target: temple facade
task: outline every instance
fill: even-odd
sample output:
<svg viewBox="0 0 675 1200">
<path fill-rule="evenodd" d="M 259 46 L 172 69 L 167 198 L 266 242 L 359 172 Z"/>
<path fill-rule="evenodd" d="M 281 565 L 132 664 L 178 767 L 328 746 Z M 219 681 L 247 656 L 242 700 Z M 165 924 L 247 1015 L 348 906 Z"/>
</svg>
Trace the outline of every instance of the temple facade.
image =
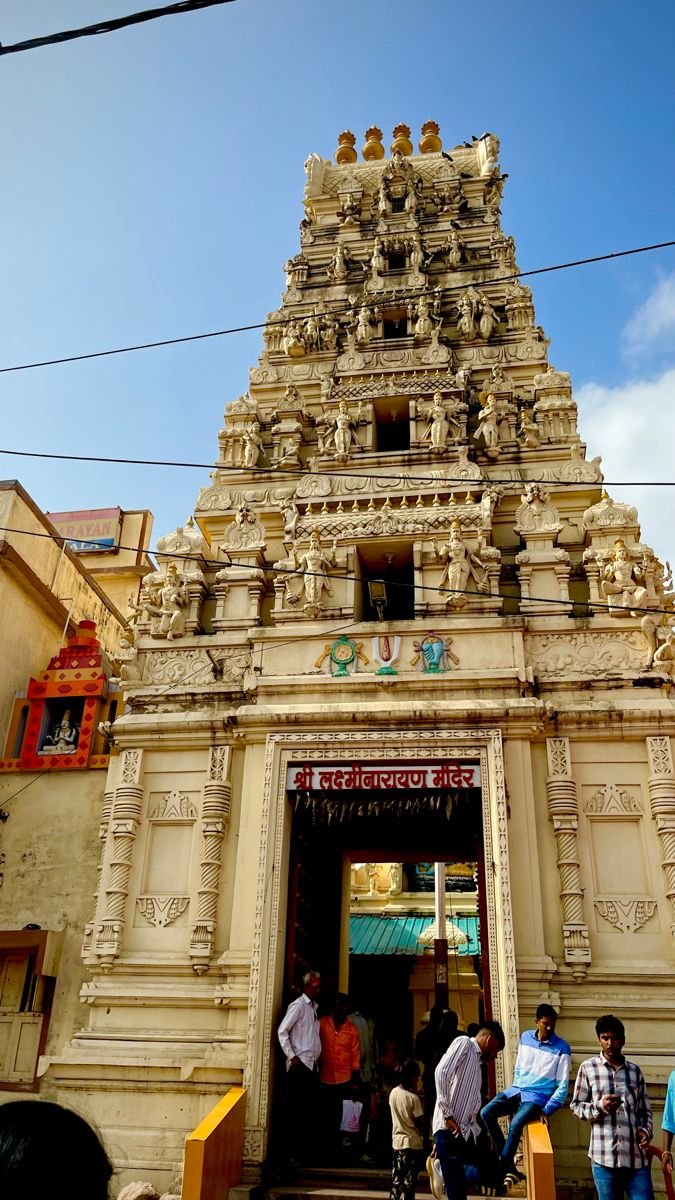
<svg viewBox="0 0 675 1200">
<path fill-rule="evenodd" d="M 102 813 L 98 887 L 82 934 L 85 971 L 80 1010 L 40 1062 L 43 1089 L 90 1111 L 130 1176 L 169 1182 L 186 1134 L 232 1084 L 249 1089 L 243 1177 L 254 1182 L 275 1146 L 276 1024 L 303 970 L 320 968 L 326 989 L 347 988 L 388 1037 L 409 1046 L 434 995 L 429 879 L 440 862 L 447 875 L 448 988 L 464 1024 L 485 1014 L 501 1020 L 508 1038 L 496 1082 L 509 1079 L 518 1037 L 542 999 L 554 1004 L 577 1061 L 594 1049 L 594 1018 L 610 1009 L 621 1016 L 658 1108 L 675 1040 L 675 800 L 672 602 L 666 570 L 642 536 L 636 510 L 605 493 L 600 459 L 587 460 L 569 374 L 553 367 L 529 288 L 519 280 L 513 239 L 501 226 L 502 172 L 494 134 L 444 152 L 436 123 L 427 122 L 415 153 L 407 126 L 397 126 L 390 149 L 371 127 L 359 158 L 352 133 L 341 133 L 334 160 L 308 157 L 298 252 L 286 262 L 283 301 L 266 319 L 262 352 L 243 395 L 227 403 L 215 464 L 187 525 L 158 540 L 159 570 L 146 577 L 119 660 L 126 707 L 118 709 Z M 587 1181 L 586 1131 L 565 1112 L 551 1126 L 560 1184 Z"/>
</svg>

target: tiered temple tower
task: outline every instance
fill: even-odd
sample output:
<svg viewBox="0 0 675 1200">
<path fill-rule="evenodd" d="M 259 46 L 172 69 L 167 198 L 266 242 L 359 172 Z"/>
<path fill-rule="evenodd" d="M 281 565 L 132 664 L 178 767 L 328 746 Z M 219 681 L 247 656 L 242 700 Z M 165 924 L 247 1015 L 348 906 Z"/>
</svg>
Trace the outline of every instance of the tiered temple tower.
<svg viewBox="0 0 675 1200">
<path fill-rule="evenodd" d="M 599 459 L 587 461 L 569 375 L 552 367 L 529 289 L 518 278 L 514 241 L 501 228 L 502 173 L 494 134 L 443 152 L 437 124 L 428 121 L 415 154 L 407 126 L 398 125 L 388 153 L 377 128 L 368 129 L 360 161 L 352 133 L 341 133 L 334 162 L 309 156 L 298 253 L 286 262 L 282 305 L 267 316 L 263 350 L 245 394 L 227 405 L 215 470 L 188 524 L 158 542 L 160 571 L 147 579 L 121 669 L 129 707 L 113 728 L 119 755 L 111 769 L 103 817 L 100 886 L 85 944 L 87 1025 L 48 1066 L 57 1089 L 93 1089 L 100 1126 L 120 1125 L 114 1090 L 126 1091 L 142 1060 L 147 1080 L 128 1097 L 127 1155 L 147 1166 L 149 1131 L 158 1126 L 157 1095 L 175 1137 L 163 1150 L 179 1154 L 180 1136 L 230 1084 L 243 1080 L 250 1092 L 244 1161 L 252 1178 L 268 1152 L 275 1022 L 297 970 L 321 957 L 325 976 L 346 984 L 348 953 L 339 911 L 340 874 L 318 880 L 312 829 L 327 821 L 346 856 L 380 823 L 391 859 L 404 859 L 431 810 L 466 813 L 436 844 L 449 859 L 475 817 L 480 845 L 484 1003 L 507 1028 L 506 1074 L 519 1031 L 541 998 L 561 1006 L 565 1035 L 579 1052 L 590 1050 L 594 1015 L 611 1007 L 629 1019 L 633 1051 L 649 1049 L 648 1073 L 657 1091 L 668 1064 L 655 1047 L 673 1044 L 673 1025 L 666 1013 L 673 984 L 675 777 L 672 756 L 670 601 L 663 568 L 640 536 L 636 510 L 604 494 Z M 571 1181 L 582 1178 L 586 1162 L 563 1118 L 558 1170 Z M 302 874 L 315 874 L 303 901 Z"/>
</svg>

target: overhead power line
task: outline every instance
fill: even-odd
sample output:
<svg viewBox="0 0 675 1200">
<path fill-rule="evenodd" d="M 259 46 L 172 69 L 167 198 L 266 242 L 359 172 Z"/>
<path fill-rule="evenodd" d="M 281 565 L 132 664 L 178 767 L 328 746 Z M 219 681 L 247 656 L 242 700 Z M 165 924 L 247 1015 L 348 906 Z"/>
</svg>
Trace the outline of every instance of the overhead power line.
<svg viewBox="0 0 675 1200">
<path fill-rule="evenodd" d="M 64 356 L 47 360 L 41 360 L 0 368 L 0 373 L 10 373 L 69 363 L 119 355 L 128 353 L 222 337 L 287 324 L 287 318 L 274 321 L 254 323 L 201 333 L 134 344 L 116 348 Z M 480 285 L 483 289 L 496 285 L 536 275 L 553 272 L 675 246 L 675 239 L 661 243 L 648 245 L 543 267 L 482 281 Z M 434 295 L 435 288 L 397 292 L 396 301 L 419 299 L 423 295 Z M 330 310 L 332 315 L 350 312 L 352 304 Z M 465 284 L 455 284 L 444 287 L 444 291 L 460 290 Z M 476 265 L 472 270 L 481 270 L 480 265 Z"/>
<path fill-rule="evenodd" d="M 561 599 L 557 602 L 571 613 L 575 610 L 584 610 L 587 617 L 590 608 L 616 612 L 616 608 L 600 601 L 580 599 L 566 601 Z M 62 535 L 0 526 L 0 532 L 51 540 L 57 543 L 67 543 L 69 539 Z M 146 552 L 157 555 L 164 559 L 194 562 L 201 562 L 204 556 L 196 553 L 153 550 Z M 279 575 L 306 575 L 323 579 L 324 572 L 301 571 L 291 566 L 287 567 L 276 565 L 265 568 Z M 438 593 L 442 595 L 459 594 L 476 598 L 476 592 L 458 588 L 424 585 L 421 591 Z M 370 582 L 381 582 L 393 589 L 415 591 L 417 585 L 408 581 L 374 576 Z M 223 551 L 227 556 L 226 560 L 210 560 L 212 567 L 250 568 L 250 562 L 238 561 L 231 556 L 224 546 Z M 640 606 L 632 606 L 633 611 L 646 615 L 652 614 L 667 615 L 675 619 L 675 609 Z M 330 578 L 363 584 L 364 580 L 355 574 L 334 572 Z M 519 597 L 509 592 L 485 593 L 487 599 L 497 598 L 517 603 Z M 550 605 L 552 598 L 527 595 L 528 601 Z M 106 550 L 129 550 L 137 552 L 139 547 L 117 544 L 113 547 L 100 547 Z M 473 612 L 470 616 L 492 618 L 501 614 Z M 442 539 L 430 534 L 423 539 L 432 543 Z M 96 545 L 96 539 L 87 539 L 87 544 Z M 508 614 L 526 616 L 532 614 Z"/>
<path fill-rule="evenodd" d="M 675 481 L 637 480 L 600 481 L 593 483 L 588 481 L 537 479 L 528 477 L 521 480 L 493 476 L 471 479 L 464 477 L 415 475 L 403 470 L 390 474 L 377 470 L 378 480 L 390 480 L 394 486 L 403 479 L 409 483 L 418 483 L 446 491 L 448 487 L 473 491 L 484 485 L 523 485 L 537 483 L 555 490 L 570 487 L 588 486 L 619 487 L 675 487 Z M 249 468 L 209 462 L 194 462 L 174 460 L 153 460 L 70 454 L 51 452 L 37 452 L 0 448 L 0 455 L 61 461 L 91 462 L 118 465 L 136 465 L 194 469 L 242 474 L 244 470 L 257 478 L 268 476 L 279 479 L 276 468 L 264 466 Z M 283 469 L 283 476 L 320 476 L 326 478 L 366 478 L 363 472 L 339 470 L 324 471 L 302 467 Z M 312 502 L 328 498 L 308 496 L 300 499 Z"/>
<path fill-rule="evenodd" d="M 42 47 L 66 42 L 81 38 L 114 32 L 121 29 L 153 20 L 164 16 L 177 15 L 223 4 L 234 2 L 234 0 L 182 0 L 182 1 L 158 8 L 149 9 L 133 13 L 123 17 L 101 21 L 91 25 L 62 31 L 4 46 L 0 43 L 0 55 L 16 54 Z"/>
</svg>

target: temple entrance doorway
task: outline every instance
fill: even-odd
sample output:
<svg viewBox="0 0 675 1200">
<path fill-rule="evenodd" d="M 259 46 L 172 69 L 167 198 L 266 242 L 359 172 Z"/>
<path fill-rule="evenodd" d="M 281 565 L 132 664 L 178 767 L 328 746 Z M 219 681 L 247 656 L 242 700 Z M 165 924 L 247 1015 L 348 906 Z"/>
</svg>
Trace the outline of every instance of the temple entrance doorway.
<svg viewBox="0 0 675 1200">
<path fill-rule="evenodd" d="M 312 968 L 322 973 L 321 1014 L 330 1014 L 336 992 L 348 993 L 361 1041 L 364 1113 L 360 1138 L 338 1138 L 335 1165 L 348 1165 L 350 1157 L 388 1164 L 391 1150 L 388 1095 L 403 1062 L 415 1055 L 416 1041 L 438 996 L 434 950 L 438 932 L 435 919 L 435 882 L 438 875 L 445 883 L 448 998 L 443 1006 L 455 1014 L 460 1032 L 490 1013 L 487 939 L 482 937 L 485 903 L 482 803 L 480 786 L 344 791 L 324 787 L 288 791 L 293 810 L 290 842 L 284 1004 L 298 994 L 304 972 Z M 479 783 L 479 775 L 468 766 L 467 782 Z"/>
</svg>

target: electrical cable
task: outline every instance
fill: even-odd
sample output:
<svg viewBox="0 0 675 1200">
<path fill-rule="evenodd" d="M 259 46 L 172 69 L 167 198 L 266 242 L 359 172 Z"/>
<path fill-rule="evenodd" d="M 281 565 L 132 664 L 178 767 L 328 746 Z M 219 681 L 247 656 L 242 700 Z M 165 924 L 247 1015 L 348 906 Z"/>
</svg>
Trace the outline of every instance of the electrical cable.
<svg viewBox="0 0 675 1200">
<path fill-rule="evenodd" d="M 149 349 L 198 341 L 287 324 L 290 317 L 277 320 L 250 324 L 202 333 L 141 343 L 112 349 L 65 356 L 49 360 L 42 360 L 0 368 L 0 374 L 16 372 L 68 363 L 113 356 Z M 481 281 L 480 288 L 485 288 L 531 276 L 562 270 L 675 246 L 675 239 L 664 242 L 557 264 Z M 396 297 L 398 302 L 408 299 L 419 299 L 421 295 L 432 296 L 435 289 L 417 290 L 407 293 L 405 289 Z M 343 308 L 330 309 L 331 315 L 351 312 L 352 304 Z M 444 286 L 443 292 L 460 290 L 465 284 Z M 481 266 L 475 266 L 473 270 L 480 270 Z"/>
<path fill-rule="evenodd" d="M 187 13 L 206 8 L 233 2 L 235 0 L 182 0 L 164 7 L 145 10 L 133 13 L 123 17 L 105 20 L 91 25 L 63 31 L 7 45 L 0 44 L 0 56 L 19 53 L 46 46 L 58 44 L 81 38 L 108 33 L 166 16 Z"/>
<path fill-rule="evenodd" d="M 496 476 L 486 476 L 476 479 L 469 479 L 465 477 L 412 475 L 402 469 L 399 473 L 392 474 L 377 472 L 377 478 L 389 480 L 396 484 L 402 480 L 434 486 L 440 491 L 455 487 L 473 491 L 483 486 L 496 484 L 518 486 L 529 484 L 540 484 L 556 490 L 568 487 L 675 487 L 675 481 L 653 480 L 605 480 L 593 482 L 586 480 L 550 480 L 525 477 L 520 480 Z M 226 464 L 169 460 L 154 460 L 27 451 L 11 449 L 0 449 L 0 455 L 63 461 L 92 462 L 119 465 L 135 465 L 183 468 L 243 474 L 269 475 L 276 479 L 280 478 L 275 467 L 261 467 L 246 468 Z M 336 470 L 324 471 L 304 467 L 283 469 L 283 476 L 320 476 L 326 478 L 368 478 L 363 472 Z M 325 498 L 309 496 L 301 499 L 311 502 Z"/>
<path fill-rule="evenodd" d="M 555 601 L 572 612 L 575 608 L 586 610 L 605 610 L 616 614 L 616 607 L 597 600 L 560 600 Z M 45 538 L 57 543 L 69 541 L 64 536 L 0 526 L 0 532 L 10 533 L 31 537 Z M 300 571 L 295 567 L 270 566 L 264 569 L 279 575 L 287 574 L 291 576 L 302 575 L 325 579 L 324 572 Z M 203 561 L 203 555 L 170 551 L 145 551 L 156 554 L 165 559 L 198 562 Z M 424 585 L 422 591 L 456 595 L 464 595 L 476 598 L 477 593 L 468 589 Z M 407 581 L 373 577 L 370 581 L 383 583 L 388 587 L 415 591 L 416 585 Z M 675 616 L 675 609 L 642 606 L 635 604 L 630 610 L 648 615 L 653 614 Z M 223 569 L 229 566 L 240 568 L 250 568 L 251 563 L 231 558 L 226 548 L 222 548 L 228 556 L 228 561 L 220 563 L 216 560 L 211 560 L 209 565 Z M 486 599 L 499 599 L 518 602 L 519 596 L 506 592 L 498 591 L 494 593 L 485 593 Z M 366 582 L 357 575 L 332 573 L 331 579 L 360 583 Z M 552 598 L 527 595 L 528 602 L 550 604 Z M 124 549 L 137 552 L 138 548 L 119 544 L 114 547 L 106 546 L 105 551 Z M 472 618 L 479 616 L 493 618 L 501 614 L 484 613 L 471 613 Z M 514 612 L 513 616 L 528 616 L 532 614 Z M 427 536 L 423 540 L 435 542 L 436 538 Z M 349 624 L 364 623 L 364 620 Z"/>
</svg>

